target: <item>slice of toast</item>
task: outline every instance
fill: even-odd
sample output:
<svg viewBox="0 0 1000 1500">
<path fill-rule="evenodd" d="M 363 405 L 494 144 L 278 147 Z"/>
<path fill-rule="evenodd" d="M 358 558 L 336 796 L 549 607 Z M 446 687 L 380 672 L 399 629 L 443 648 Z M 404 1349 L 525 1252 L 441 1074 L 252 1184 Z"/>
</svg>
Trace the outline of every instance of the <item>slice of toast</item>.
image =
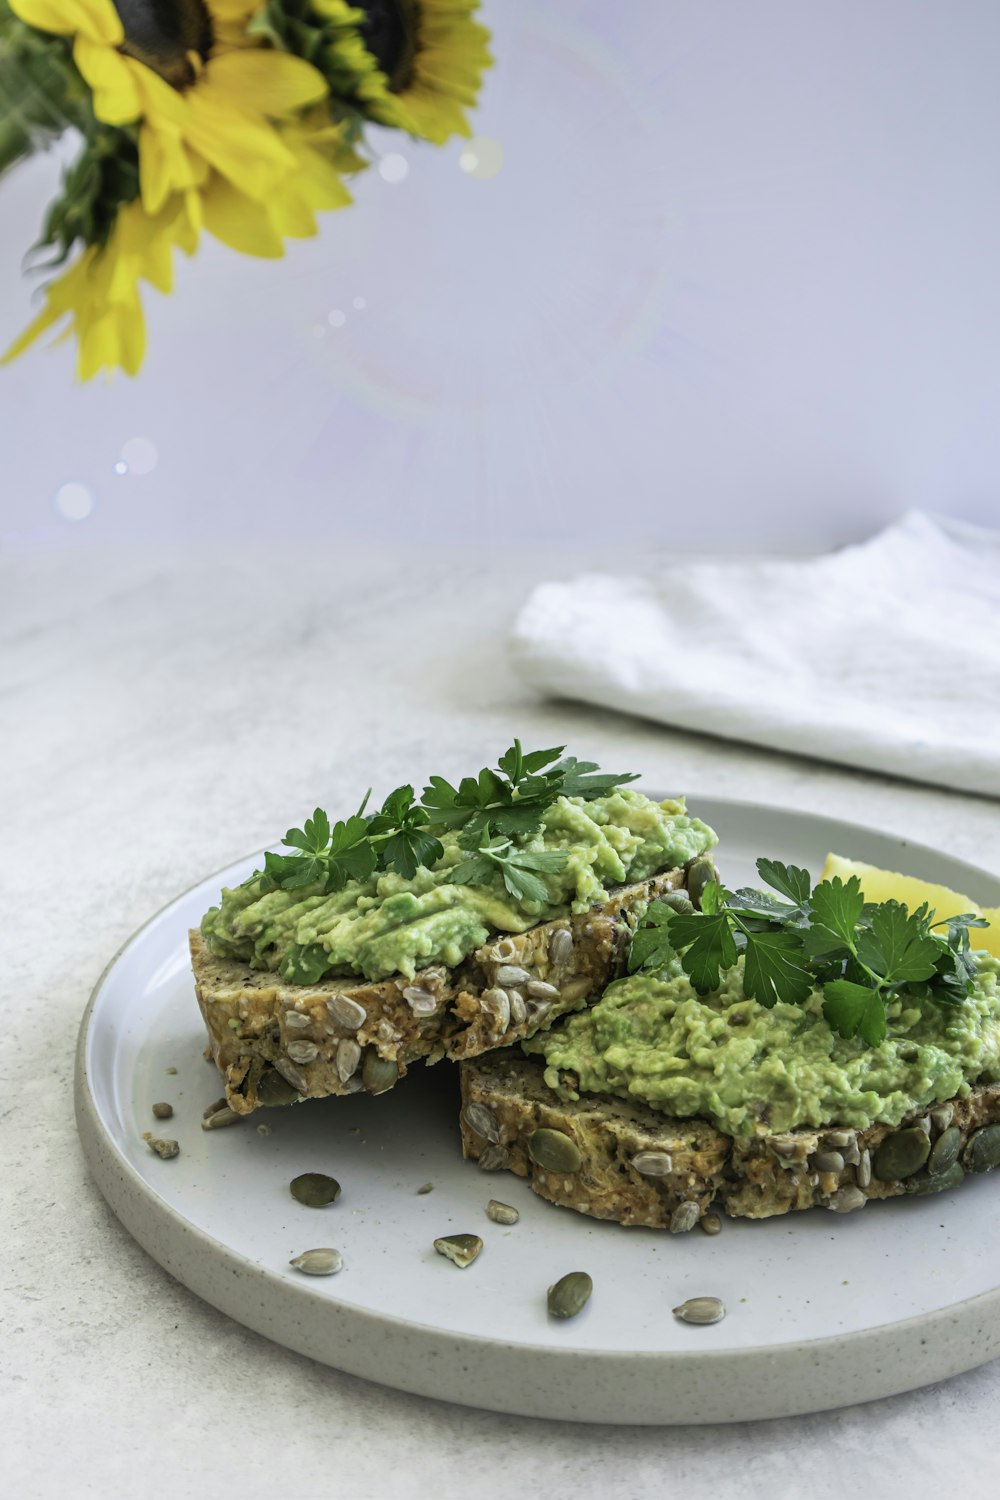
<svg viewBox="0 0 1000 1500">
<path fill-rule="evenodd" d="M 235 1112 L 246 1115 L 257 1107 L 364 1090 L 377 1094 L 392 1086 L 414 1060 L 462 1059 L 512 1044 L 535 1033 L 601 990 L 622 971 L 633 922 L 653 898 L 685 887 L 686 869 L 674 868 L 642 882 L 613 888 L 607 901 L 583 913 L 540 924 L 521 934 L 498 936 L 451 969 L 436 965 L 420 970 L 413 981 L 401 975 L 375 982 L 331 979 L 309 986 L 287 984 L 276 972 L 250 970 L 244 963 L 214 956 L 197 929 L 189 934 L 197 997 L 209 1035 L 211 1054 L 225 1080 L 227 1101 Z"/>
<path fill-rule="evenodd" d="M 461 1064 L 463 1154 L 487 1170 L 507 1169 L 530 1180 L 533 1190 L 548 1201 L 602 1219 L 680 1232 L 692 1229 L 713 1205 L 733 1217 L 762 1218 L 817 1206 L 848 1213 L 869 1201 L 910 1193 L 930 1193 L 958 1186 L 966 1171 L 988 1171 L 1000 1161 L 1000 1083 L 979 1085 L 965 1097 L 915 1111 L 897 1126 L 805 1128 L 744 1138 L 729 1137 L 704 1120 L 671 1118 L 639 1104 L 596 1094 L 565 1103 L 544 1084 L 542 1063 L 513 1053 L 496 1052 Z"/>
</svg>

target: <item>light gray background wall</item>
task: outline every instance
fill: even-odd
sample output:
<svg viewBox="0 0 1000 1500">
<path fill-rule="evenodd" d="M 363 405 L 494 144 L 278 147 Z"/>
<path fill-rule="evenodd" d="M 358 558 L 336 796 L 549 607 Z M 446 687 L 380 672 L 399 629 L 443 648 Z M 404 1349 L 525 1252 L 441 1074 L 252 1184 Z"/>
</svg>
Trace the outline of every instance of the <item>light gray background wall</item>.
<svg viewBox="0 0 1000 1500">
<path fill-rule="evenodd" d="M 315 536 L 495 545 L 630 533 L 645 545 L 812 548 L 856 537 L 914 504 L 984 522 L 1000 517 L 1000 9 L 995 0 L 751 0 L 630 0 L 486 0 L 497 53 L 475 128 L 504 149 L 503 169 L 486 179 L 461 170 L 459 142 L 440 151 L 383 136 L 380 148 L 404 154 L 410 171 L 394 184 L 373 169 L 357 182 L 355 207 L 327 218 L 320 238 L 294 246 L 284 264 L 248 261 L 206 241 L 169 300 L 149 292 L 150 355 L 139 380 L 75 386 L 70 348 L 35 352 L 0 374 L 0 509 L 7 548 L 57 550 L 116 541 Z M 29 316 L 29 291 L 18 270 L 57 173 L 52 158 L 21 169 L 0 186 L 0 337 L 5 343 Z M 67 481 L 88 486 L 93 508 L 82 521 L 60 516 L 54 497 Z M 126 442 L 140 436 L 157 450 L 126 449 L 146 472 L 115 473 Z"/>
</svg>

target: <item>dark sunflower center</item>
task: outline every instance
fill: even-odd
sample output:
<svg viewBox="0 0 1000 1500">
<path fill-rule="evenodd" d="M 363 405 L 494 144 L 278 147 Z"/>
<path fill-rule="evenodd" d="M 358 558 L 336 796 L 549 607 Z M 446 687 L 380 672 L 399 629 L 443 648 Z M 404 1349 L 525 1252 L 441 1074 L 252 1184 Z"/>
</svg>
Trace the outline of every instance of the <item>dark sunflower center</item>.
<svg viewBox="0 0 1000 1500">
<path fill-rule="evenodd" d="M 413 0 L 360 0 L 360 6 L 366 14 L 360 30 L 365 47 L 375 58 L 394 91 L 405 87 L 411 76 L 417 36 L 418 7 Z"/>
<path fill-rule="evenodd" d="M 180 89 L 193 82 L 194 74 L 189 55 L 192 51 L 206 61 L 214 41 L 210 14 L 203 0 L 113 0 L 125 31 L 124 52 L 147 65 L 174 87 Z"/>
</svg>

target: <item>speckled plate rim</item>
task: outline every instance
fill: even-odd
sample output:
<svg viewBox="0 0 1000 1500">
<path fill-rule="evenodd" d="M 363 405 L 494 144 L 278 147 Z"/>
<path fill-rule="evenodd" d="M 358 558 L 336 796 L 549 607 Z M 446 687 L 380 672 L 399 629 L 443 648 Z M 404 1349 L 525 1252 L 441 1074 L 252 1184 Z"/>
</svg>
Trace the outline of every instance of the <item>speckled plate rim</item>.
<svg viewBox="0 0 1000 1500">
<path fill-rule="evenodd" d="M 88 1058 L 93 1012 L 106 981 L 123 954 L 196 887 L 243 862 L 237 859 L 192 883 L 143 923 L 119 948 L 96 981 L 83 1016 L 76 1051 L 74 1097 L 77 1126 L 89 1168 L 105 1199 L 128 1232 L 168 1273 L 212 1306 L 280 1345 L 342 1371 L 405 1391 L 473 1407 L 538 1418 L 643 1425 L 701 1424 L 786 1417 L 869 1401 L 915 1389 L 976 1367 L 1000 1355 L 1000 1287 L 932 1312 L 839 1335 L 760 1348 L 625 1353 L 517 1342 L 457 1333 L 348 1304 L 277 1274 L 209 1235 L 164 1201 L 124 1157 L 102 1121 L 89 1083 Z M 988 901 L 1000 897 L 1000 880 L 992 873 L 900 835 L 799 809 L 689 793 L 690 802 L 707 811 L 709 803 L 737 815 L 796 817 L 835 825 L 863 845 L 874 838 L 903 844 L 916 858 L 954 867 L 987 888 Z"/>
</svg>

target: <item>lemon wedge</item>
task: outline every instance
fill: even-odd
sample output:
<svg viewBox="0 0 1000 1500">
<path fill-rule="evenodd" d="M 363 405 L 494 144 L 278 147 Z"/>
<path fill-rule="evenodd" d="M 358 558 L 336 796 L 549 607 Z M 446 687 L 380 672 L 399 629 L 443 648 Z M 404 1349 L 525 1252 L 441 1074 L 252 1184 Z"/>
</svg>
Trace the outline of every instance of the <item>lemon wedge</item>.
<svg viewBox="0 0 1000 1500">
<path fill-rule="evenodd" d="M 825 880 L 838 876 L 845 882 L 852 876 L 858 876 L 866 900 L 873 902 L 896 900 L 906 904 L 911 912 L 925 902 L 934 909 L 937 918 L 942 919 L 968 912 L 980 914 L 992 924 L 989 928 L 970 930 L 970 942 L 974 948 L 983 948 L 1000 958 L 1000 907 L 984 908 L 969 897 L 944 886 L 828 853 L 820 879 Z"/>
</svg>

